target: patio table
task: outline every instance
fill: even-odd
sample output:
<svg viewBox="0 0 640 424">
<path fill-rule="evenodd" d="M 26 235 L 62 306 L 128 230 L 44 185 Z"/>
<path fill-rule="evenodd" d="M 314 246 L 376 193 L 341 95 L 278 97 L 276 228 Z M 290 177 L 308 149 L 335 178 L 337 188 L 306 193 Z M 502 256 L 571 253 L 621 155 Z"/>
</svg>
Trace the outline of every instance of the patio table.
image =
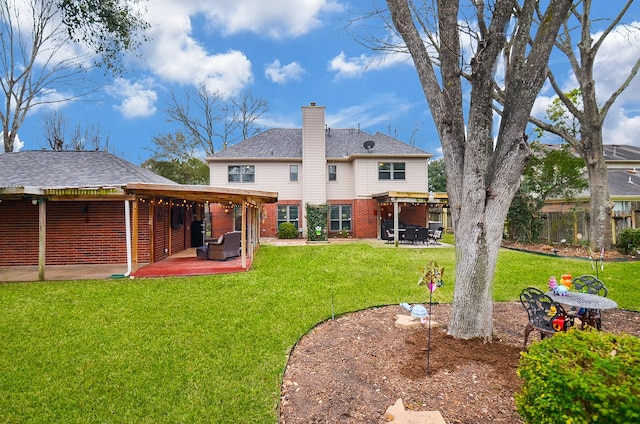
<svg viewBox="0 0 640 424">
<path fill-rule="evenodd" d="M 593 313 L 595 311 L 619 308 L 616 302 L 609 298 L 589 293 L 573 292 L 567 292 L 566 295 L 559 295 L 552 291 L 548 291 L 546 294 L 555 302 L 565 305 L 577 308 L 584 308 L 585 312 L 581 317 L 583 322 L 593 327 L 596 327 L 597 314 Z"/>
</svg>

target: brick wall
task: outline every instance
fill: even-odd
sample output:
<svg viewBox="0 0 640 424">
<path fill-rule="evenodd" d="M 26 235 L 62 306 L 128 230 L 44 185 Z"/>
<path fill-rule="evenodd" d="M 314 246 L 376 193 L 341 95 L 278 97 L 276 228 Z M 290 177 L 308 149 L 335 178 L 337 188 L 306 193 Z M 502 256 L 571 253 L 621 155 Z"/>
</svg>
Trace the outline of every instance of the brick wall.
<svg viewBox="0 0 640 424">
<path fill-rule="evenodd" d="M 0 265 L 10 266 L 23 265 L 38 265 L 38 205 L 32 205 L 30 201 L 19 201 L 3 200 L 0 204 Z"/>
<path fill-rule="evenodd" d="M 88 202 L 68 202 L 46 202 L 47 214 L 46 263 L 50 265 L 126 263 L 126 246 L 124 216 L 124 205 L 122 201 Z M 0 204 L 0 265 L 38 265 L 38 205 L 32 205 L 30 201 L 5 201 Z"/>
<path fill-rule="evenodd" d="M 212 225 L 212 238 L 217 238 L 227 232 L 234 231 L 234 210 L 233 206 L 228 206 L 217 204 L 211 204 L 210 206 Z"/>
<path fill-rule="evenodd" d="M 47 202 L 47 221 L 46 264 L 51 265 L 94 264 L 126 264 L 126 231 L 124 223 L 124 201 L 70 202 Z M 38 265 L 39 233 L 38 206 L 32 204 L 30 200 L 20 201 L 3 200 L 0 204 L 0 266 L 15 266 Z M 145 203 L 138 203 L 138 263 L 149 263 L 149 205 Z M 182 234 L 176 237 L 182 246 L 185 240 Z"/>
<path fill-rule="evenodd" d="M 353 237 L 358 238 L 377 238 L 377 226 L 379 221 L 377 201 L 373 199 L 356 199 L 353 204 Z"/>
<path fill-rule="evenodd" d="M 407 204 L 401 206 L 401 210 L 399 214 L 399 221 L 408 226 L 427 226 L 427 208 L 425 204 L 419 204 L 413 205 Z"/>
</svg>

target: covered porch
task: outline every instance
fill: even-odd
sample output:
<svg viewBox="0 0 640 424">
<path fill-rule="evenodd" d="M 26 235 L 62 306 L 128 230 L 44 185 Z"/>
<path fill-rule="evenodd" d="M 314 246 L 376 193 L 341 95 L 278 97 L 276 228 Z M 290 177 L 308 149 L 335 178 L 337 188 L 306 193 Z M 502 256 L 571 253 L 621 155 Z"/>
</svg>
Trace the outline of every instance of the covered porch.
<svg viewBox="0 0 640 424">
<path fill-rule="evenodd" d="M 377 202 L 378 208 L 377 213 L 380 218 L 379 238 L 385 239 L 385 230 L 389 230 L 393 235 L 393 244 L 397 246 L 400 239 L 398 230 L 407 226 L 432 228 L 434 224 L 438 227 L 448 228 L 448 198 L 447 193 L 425 192 L 411 192 L 389 191 L 372 195 Z"/>
</svg>

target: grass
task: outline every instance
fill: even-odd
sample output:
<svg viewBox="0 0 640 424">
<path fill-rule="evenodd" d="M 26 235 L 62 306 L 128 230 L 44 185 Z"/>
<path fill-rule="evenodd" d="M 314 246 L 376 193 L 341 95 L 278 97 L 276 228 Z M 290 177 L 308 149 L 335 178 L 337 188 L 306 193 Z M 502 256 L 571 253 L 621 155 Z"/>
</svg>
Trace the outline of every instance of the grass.
<svg viewBox="0 0 640 424">
<path fill-rule="evenodd" d="M 445 285 L 434 293 L 433 302 L 451 302 L 453 294 L 454 249 L 400 249 L 373 247 L 365 243 L 335 244 L 298 247 L 261 246 L 250 272 L 240 274 L 161 279 L 25 283 L 0 285 L 0 422 L 41 423 L 47 422 L 90 423 L 98 422 L 137 423 L 211 422 L 216 423 L 276 423 L 280 384 L 289 351 L 299 338 L 316 324 L 335 315 L 378 305 L 426 301 L 426 288 L 417 286 L 419 268 L 433 259 L 446 268 Z M 502 250 L 496 275 L 494 291 L 496 301 L 514 301 L 522 288 L 530 285 L 545 288 L 549 275 L 592 273 L 589 261 L 566 259 Z M 640 272 L 639 263 L 607 263 L 600 276 L 621 308 L 640 310 L 640 295 L 633 276 Z"/>
</svg>

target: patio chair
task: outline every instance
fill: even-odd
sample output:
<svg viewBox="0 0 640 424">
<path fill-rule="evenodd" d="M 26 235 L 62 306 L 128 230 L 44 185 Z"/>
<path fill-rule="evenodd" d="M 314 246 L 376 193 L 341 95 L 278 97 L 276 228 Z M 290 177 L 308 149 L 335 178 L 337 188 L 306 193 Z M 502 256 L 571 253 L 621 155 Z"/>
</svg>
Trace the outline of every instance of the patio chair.
<svg viewBox="0 0 640 424">
<path fill-rule="evenodd" d="M 416 233 L 415 240 L 417 242 L 425 244 L 428 242 L 428 228 L 426 227 L 421 227 L 419 228 L 418 228 Z"/>
<path fill-rule="evenodd" d="M 417 230 L 415 227 L 408 227 L 401 235 L 404 242 L 410 243 L 414 244 L 415 242 Z"/>
<path fill-rule="evenodd" d="M 240 255 L 241 241 L 241 232 L 237 231 L 225 233 L 218 241 L 212 241 L 207 243 L 208 253 L 208 259 L 219 260 L 225 260 L 232 257 L 236 257 Z"/>
<path fill-rule="evenodd" d="M 540 290 L 534 287 L 529 287 L 522 290 L 520 297 L 520 301 L 527 313 L 528 319 L 524 332 L 524 347 L 526 347 L 528 338 L 530 333 L 535 330 L 539 331 L 541 340 L 548 336 L 552 335 L 559 331 L 566 331 L 569 327 L 571 323 L 563 307 L 559 304 L 555 302 L 547 295 Z"/>
<path fill-rule="evenodd" d="M 572 287 L 574 291 L 592 294 L 607 297 L 608 293 L 608 290 L 602 281 L 592 275 L 583 275 L 572 279 Z M 575 318 L 580 318 L 582 325 L 583 329 L 586 322 L 588 324 L 601 331 L 602 321 L 601 316 L 603 311 L 592 309 L 577 308 L 568 311 L 572 326 Z"/>
<path fill-rule="evenodd" d="M 439 245 L 440 244 L 439 239 L 442 238 L 442 234 L 443 228 L 439 226 L 439 229 L 433 231 L 428 240 L 428 243 L 431 244 Z"/>
</svg>

